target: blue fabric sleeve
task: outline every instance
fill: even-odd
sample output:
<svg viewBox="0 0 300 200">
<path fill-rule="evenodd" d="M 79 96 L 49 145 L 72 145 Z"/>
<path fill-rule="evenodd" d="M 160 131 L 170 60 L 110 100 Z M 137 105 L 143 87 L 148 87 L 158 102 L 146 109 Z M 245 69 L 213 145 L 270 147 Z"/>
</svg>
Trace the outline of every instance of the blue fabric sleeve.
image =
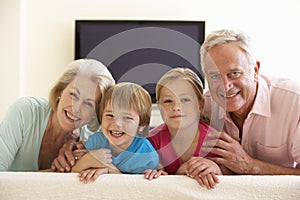
<svg viewBox="0 0 300 200">
<path fill-rule="evenodd" d="M 155 150 L 150 142 L 145 138 L 138 138 L 136 137 L 128 149 L 119 154 L 120 155 L 115 158 L 113 158 L 113 161 L 116 166 L 121 172 L 126 173 L 138 174 L 142 173 L 147 169 L 157 169 L 159 160 L 157 152 Z"/>
<path fill-rule="evenodd" d="M 97 132 L 93 134 L 94 135 L 89 136 L 85 144 L 85 148 L 89 150 L 94 150 L 102 148 L 109 148 L 109 145 L 107 140 L 102 132 Z"/>
</svg>

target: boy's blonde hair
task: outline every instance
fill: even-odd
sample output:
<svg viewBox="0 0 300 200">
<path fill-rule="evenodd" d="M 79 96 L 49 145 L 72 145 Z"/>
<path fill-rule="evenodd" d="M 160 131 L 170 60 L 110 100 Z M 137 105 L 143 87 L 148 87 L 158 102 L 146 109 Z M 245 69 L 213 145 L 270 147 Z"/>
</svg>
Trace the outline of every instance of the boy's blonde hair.
<svg viewBox="0 0 300 200">
<path fill-rule="evenodd" d="M 165 85 L 171 81 L 178 80 L 186 80 L 192 87 L 195 93 L 198 98 L 199 102 L 204 98 L 203 95 L 203 86 L 201 80 L 197 74 L 190 69 L 188 68 L 184 68 L 178 67 L 170 70 L 161 77 L 157 84 L 156 89 L 156 101 L 159 102 L 161 90 Z M 208 117 L 201 113 L 200 114 L 200 121 L 201 121 L 208 124 L 210 123 L 210 121 Z"/>
<path fill-rule="evenodd" d="M 147 132 L 150 123 L 151 111 L 152 104 L 150 95 L 144 88 L 137 84 L 129 82 L 122 82 L 110 87 L 106 90 L 102 99 L 99 112 L 98 113 L 98 118 L 100 125 L 101 123 L 102 117 L 105 106 L 109 104 L 116 105 L 121 108 L 130 110 L 131 109 L 138 113 L 140 119 L 139 126 L 146 126 L 144 133 L 139 135 L 145 136 Z"/>
</svg>

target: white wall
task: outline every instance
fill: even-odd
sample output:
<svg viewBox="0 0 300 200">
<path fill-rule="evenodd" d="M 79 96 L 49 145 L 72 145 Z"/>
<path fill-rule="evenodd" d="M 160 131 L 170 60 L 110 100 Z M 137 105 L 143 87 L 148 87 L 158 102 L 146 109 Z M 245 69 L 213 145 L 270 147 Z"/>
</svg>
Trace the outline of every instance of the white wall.
<svg viewBox="0 0 300 200">
<path fill-rule="evenodd" d="M 20 42 L 19 37 L 20 33 L 19 20 L 20 15 L 19 10 L 19 6 L 20 4 L 18 0 L 0 0 L 0 98 L 0 121 L 4 113 L 7 109 L 7 107 L 19 95 L 19 86 L 20 82 L 19 71 L 19 59 L 20 55 L 19 50 L 19 44 Z"/>
<path fill-rule="evenodd" d="M 299 79 L 296 71 L 298 63 L 298 53 L 297 49 L 300 45 L 300 29 L 299 25 L 300 13 L 300 0 L 274 0 L 270 1 L 252 0 L 145 0 L 55 0 L 48 1 L 37 0 L 0 0 L 0 58 L 1 62 L 0 71 L 1 75 L 0 84 L 1 99 L 0 104 L 0 121 L 8 107 L 17 97 L 26 95 L 43 96 L 47 97 L 50 89 L 64 68 L 74 58 L 74 19 L 118 19 L 199 20 L 206 20 L 206 34 L 214 30 L 224 28 L 231 28 L 244 30 L 251 36 L 257 49 L 257 53 L 261 62 L 261 71 L 272 75 L 289 77 L 295 80 Z"/>
</svg>

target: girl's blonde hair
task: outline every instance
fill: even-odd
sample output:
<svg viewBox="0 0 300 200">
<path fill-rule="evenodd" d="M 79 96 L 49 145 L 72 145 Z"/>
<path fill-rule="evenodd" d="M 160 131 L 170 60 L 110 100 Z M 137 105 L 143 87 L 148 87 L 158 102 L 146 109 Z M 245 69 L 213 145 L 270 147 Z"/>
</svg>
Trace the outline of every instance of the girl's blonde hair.
<svg viewBox="0 0 300 200">
<path fill-rule="evenodd" d="M 198 75 L 190 69 L 188 68 L 177 67 L 170 70 L 161 77 L 157 84 L 156 89 L 156 101 L 159 102 L 161 90 L 165 85 L 171 81 L 178 80 L 186 80 L 192 87 L 195 93 L 198 98 L 199 102 L 204 98 L 203 95 L 203 86 L 201 81 Z M 209 118 L 202 113 L 200 113 L 200 121 L 209 124 L 210 122 Z"/>
<path fill-rule="evenodd" d="M 98 120 L 101 125 L 102 116 L 105 106 L 109 104 L 116 105 L 120 108 L 126 109 L 130 110 L 131 109 L 138 113 L 140 119 L 139 126 L 145 126 L 143 133 L 139 133 L 140 136 L 145 136 L 148 132 L 148 127 L 150 123 L 151 111 L 152 104 L 150 95 L 144 88 L 137 84 L 129 82 L 122 82 L 110 87 L 106 90 L 102 99 L 100 107 L 100 112 L 98 112 Z"/>
</svg>

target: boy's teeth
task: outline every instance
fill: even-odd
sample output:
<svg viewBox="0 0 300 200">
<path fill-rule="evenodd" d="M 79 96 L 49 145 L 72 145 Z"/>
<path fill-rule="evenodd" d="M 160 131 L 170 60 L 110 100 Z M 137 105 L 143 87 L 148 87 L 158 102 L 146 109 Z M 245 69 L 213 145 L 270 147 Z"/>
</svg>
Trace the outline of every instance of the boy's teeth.
<svg viewBox="0 0 300 200">
<path fill-rule="evenodd" d="M 123 133 L 121 132 L 119 132 L 111 131 L 113 135 L 119 136 Z"/>
</svg>

